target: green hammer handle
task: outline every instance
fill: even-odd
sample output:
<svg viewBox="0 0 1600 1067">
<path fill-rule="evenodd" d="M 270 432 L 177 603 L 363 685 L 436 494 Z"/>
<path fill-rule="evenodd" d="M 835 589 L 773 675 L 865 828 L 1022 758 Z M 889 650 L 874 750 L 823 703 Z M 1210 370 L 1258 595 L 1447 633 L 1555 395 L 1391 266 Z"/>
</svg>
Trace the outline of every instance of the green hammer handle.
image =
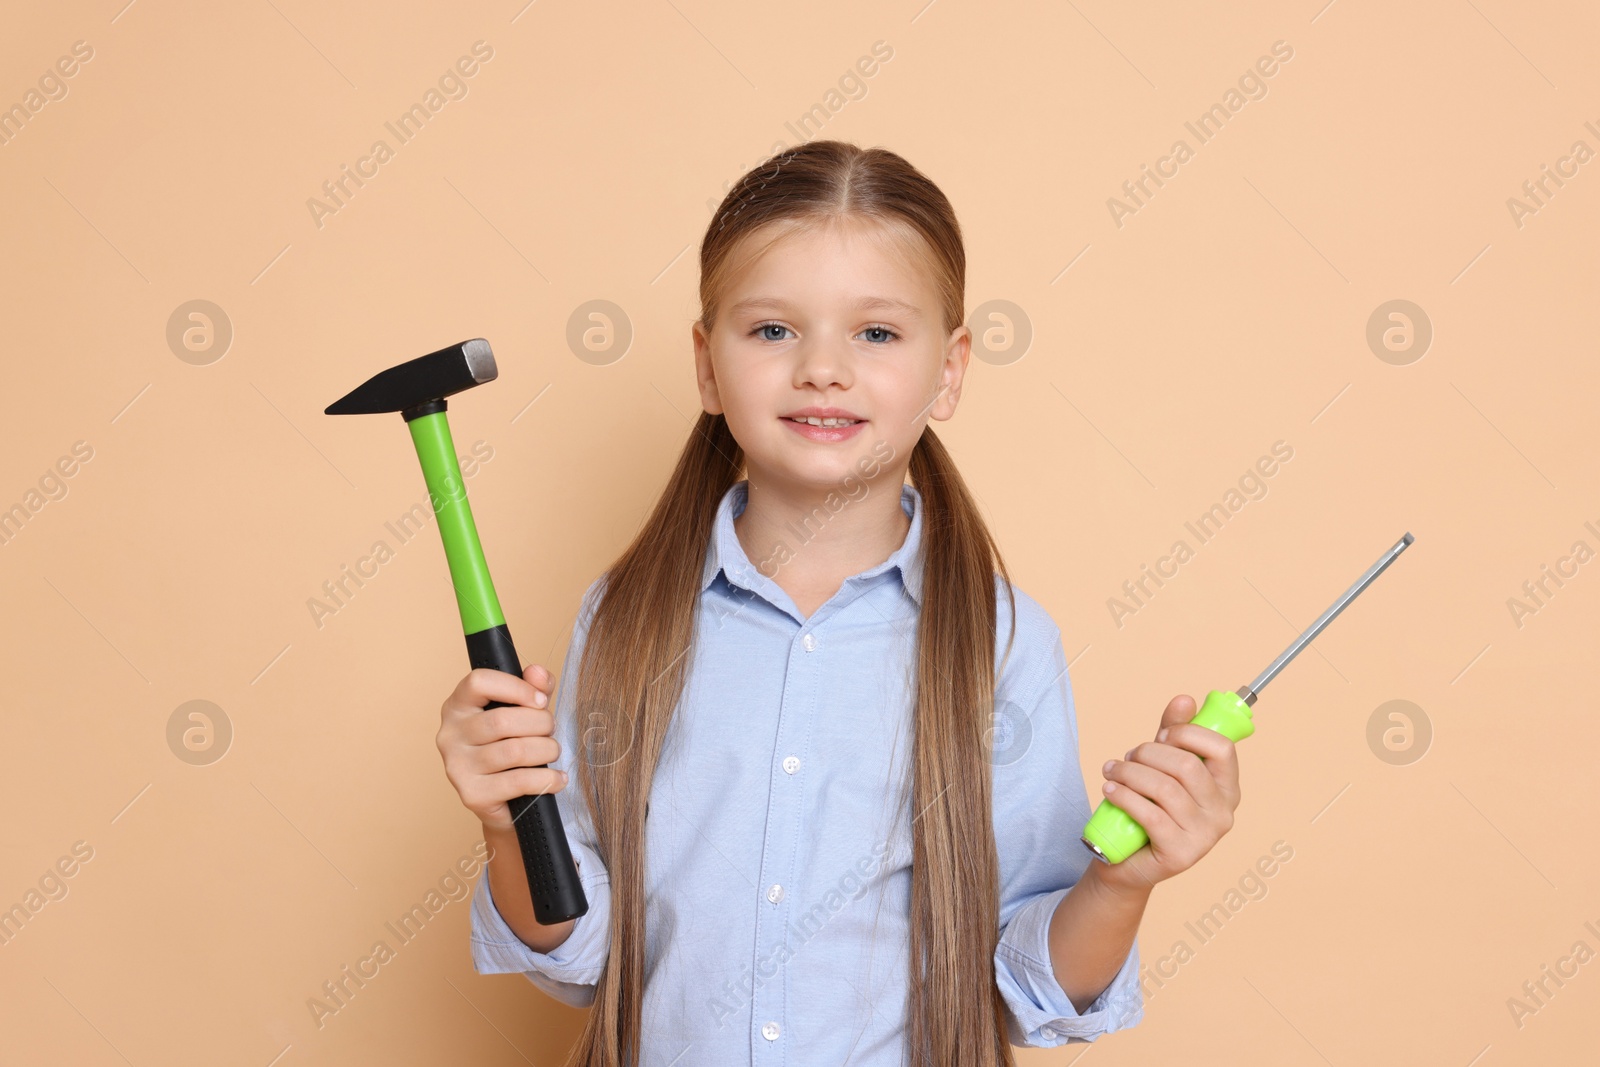
<svg viewBox="0 0 1600 1067">
<path fill-rule="evenodd" d="M 1084 828 L 1082 840 L 1099 859 L 1110 864 L 1121 863 L 1148 842 L 1148 836 L 1144 828 L 1122 809 L 1107 799 L 1103 799 Z M 1213 729 L 1236 743 L 1251 735 L 1254 731 L 1251 708 L 1236 692 L 1211 691 L 1192 722 Z"/>
<path fill-rule="evenodd" d="M 442 399 L 423 406 L 422 413 L 404 412 L 421 465 L 447 558 L 472 667 L 495 669 L 521 677 L 522 669 L 494 589 L 465 490 L 443 403 Z M 509 803 L 537 922 L 552 926 L 585 914 L 589 906 L 571 853 L 554 793 L 513 798 Z M 491 700 L 485 710 L 507 705 Z"/>
</svg>

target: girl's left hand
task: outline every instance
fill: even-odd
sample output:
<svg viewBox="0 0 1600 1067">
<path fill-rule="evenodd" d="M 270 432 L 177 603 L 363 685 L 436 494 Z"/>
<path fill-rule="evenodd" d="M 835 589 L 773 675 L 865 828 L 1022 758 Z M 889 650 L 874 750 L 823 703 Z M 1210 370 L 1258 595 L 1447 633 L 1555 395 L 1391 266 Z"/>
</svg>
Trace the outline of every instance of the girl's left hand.
<svg viewBox="0 0 1600 1067">
<path fill-rule="evenodd" d="M 1156 741 L 1138 744 L 1121 760 L 1109 761 L 1103 775 L 1114 788 L 1102 794 L 1144 827 L 1150 841 L 1118 865 L 1092 860 L 1101 882 L 1113 888 L 1147 893 L 1156 883 L 1188 869 L 1210 850 L 1233 825 L 1233 813 L 1240 801 L 1239 774 L 1234 742 L 1214 730 L 1190 722 L 1198 708 L 1189 695 L 1176 695 L 1166 707 Z"/>
</svg>

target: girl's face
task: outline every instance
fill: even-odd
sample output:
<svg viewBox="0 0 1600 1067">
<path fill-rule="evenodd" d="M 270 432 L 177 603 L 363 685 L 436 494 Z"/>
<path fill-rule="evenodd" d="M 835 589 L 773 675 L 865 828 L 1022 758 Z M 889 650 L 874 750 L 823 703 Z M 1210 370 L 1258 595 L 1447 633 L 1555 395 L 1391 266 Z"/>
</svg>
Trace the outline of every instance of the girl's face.
<svg viewBox="0 0 1600 1067">
<path fill-rule="evenodd" d="M 723 414 L 744 452 L 752 480 L 780 481 L 798 488 L 824 490 L 885 470 L 904 469 L 928 419 L 948 420 L 954 413 L 970 352 L 970 331 L 963 324 L 947 334 L 942 327 L 938 293 L 916 260 L 895 254 L 891 235 L 870 220 L 847 218 L 783 236 L 755 261 L 732 273 L 711 332 L 697 320 L 693 327 L 697 374 L 704 410 Z M 838 429 L 799 426 L 789 418 L 813 408 L 830 409 L 860 424 Z M 759 230 L 745 239 L 744 248 L 766 239 Z"/>
</svg>

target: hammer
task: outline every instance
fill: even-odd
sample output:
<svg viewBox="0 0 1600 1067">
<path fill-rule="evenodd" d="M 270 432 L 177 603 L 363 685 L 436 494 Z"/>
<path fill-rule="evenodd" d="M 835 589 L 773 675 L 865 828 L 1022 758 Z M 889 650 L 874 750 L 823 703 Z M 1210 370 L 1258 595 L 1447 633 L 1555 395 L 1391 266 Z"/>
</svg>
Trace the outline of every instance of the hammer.
<svg viewBox="0 0 1600 1067">
<path fill-rule="evenodd" d="M 400 412 L 409 429 L 429 492 L 452 579 L 471 667 L 495 669 L 521 677 L 522 669 L 493 586 L 463 482 L 448 423 L 446 397 L 497 378 L 498 370 L 488 341 L 480 338 L 465 341 L 383 370 L 326 408 L 328 415 Z M 557 924 L 586 914 L 588 907 L 553 793 L 513 798 L 509 803 L 537 921 L 544 926 Z M 490 701 L 485 709 L 507 706 L 502 702 Z"/>
</svg>

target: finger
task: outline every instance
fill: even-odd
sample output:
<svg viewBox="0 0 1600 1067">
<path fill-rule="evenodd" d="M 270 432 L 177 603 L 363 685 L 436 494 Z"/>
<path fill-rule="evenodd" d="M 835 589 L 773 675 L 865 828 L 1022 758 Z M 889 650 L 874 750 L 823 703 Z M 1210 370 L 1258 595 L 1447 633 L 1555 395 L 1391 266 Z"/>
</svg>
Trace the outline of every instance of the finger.
<svg viewBox="0 0 1600 1067">
<path fill-rule="evenodd" d="M 469 705 L 481 708 L 491 701 L 534 707 L 542 696 L 534 686 L 519 676 L 488 668 L 474 668 L 462 679 L 453 695 L 458 705 Z"/>
<path fill-rule="evenodd" d="M 553 691 L 554 677 L 542 664 L 531 664 L 523 673 L 523 678 L 540 691 L 548 695 Z"/>
<path fill-rule="evenodd" d="M 1225 796 L 1236 799 L 1239 770 L 1236 743 L 1213 729 L 1190 723 L 1166 728 L 1165 744 L 1190 751 L 1205 759 L 1205 768 Z"/>
<path fill-rule="evenodd" d="M 1143 764 L 1127 761 L 1116 761 L 1106 775 L 1107 779 L 1119 787 L 1108 794 L 1121 807 L 1120 797 L 1135 793 L 1160 808 L 1170 820 L 1186 832 L 1201 826 L 1203 818 L 1198 803 L 1179 780 L 1164 772 Z"/>
<path fill-rule="evenodd" d="M 1193 697 L 1186 694 L 1179 694 L 1171 699 L 1163 712 L 1160 728 L 1169 728 L 1175 725 L 1189 723 L 1195 716 L 1197 709 L 1197 705 Z"/>
<path fill-rule="evenodd" d="M 461 736 L 471 745 L 487 745 L 502 739 L 552 734 L 554 725 L 552 711 L 545 709 L 536 709 L 510 705 L 503 707 L 483 710 L 466 718 L 461 727 Z"/>
<path fill-rule="evenodd" d="M 1172 744 L 1170 734 L 1167 743 L 1145 742 L 1130 750 L 1126 758 L 1130 761 L 1140 763 L 1166 773 L 1179 781 L 1202 808 L 1222 808 L 1227 806 L 1222 787 L 1205 762 L 1198 754 Z M 1212 732 L 1202 727 L 1196 727 L 1203 732 Z"/>
<path fill-rule="evenodd" d="M 1147 836 L 1153 840 L 1158 836 L 1165 838 L 1182 830 L 1160 805 L 1141 795 L 1125 783 L 1109 781 L 1105 784 L 1113 787 L 1110 792 L 1105 792 L 1105 797 L 1131 817 L 1145 830 Z"/>
<path fill-rule="evenodd" d="M 1163 728 L 1166 735 L 1159 739 L 1162 743 L 1189 751 L 1209 761 L 1227 762 L 1235 757 L 1234 743 L 1221 733 L 1208 727 L 1188 722 Z"/>
<path fill-rule="evenodd" d="M 519 767 L 543 767 L 556 761 L 560 754 L 560 744 L 551 737 L 512 737 L 469 749 L 467 756 L 468 762 L 476 773 L 488 775 Z"/>
<path fill-rule="evenodd" d="M 469 791 L 471 799 L 463 796 L 469 807 L 480 809 L 503 803 L 520 796 L 532 796 L 558 792 L 565 785 L 561 772 L 550 768 L 531 768 L 521 767 L 479 777 Z"/>
</svg>

